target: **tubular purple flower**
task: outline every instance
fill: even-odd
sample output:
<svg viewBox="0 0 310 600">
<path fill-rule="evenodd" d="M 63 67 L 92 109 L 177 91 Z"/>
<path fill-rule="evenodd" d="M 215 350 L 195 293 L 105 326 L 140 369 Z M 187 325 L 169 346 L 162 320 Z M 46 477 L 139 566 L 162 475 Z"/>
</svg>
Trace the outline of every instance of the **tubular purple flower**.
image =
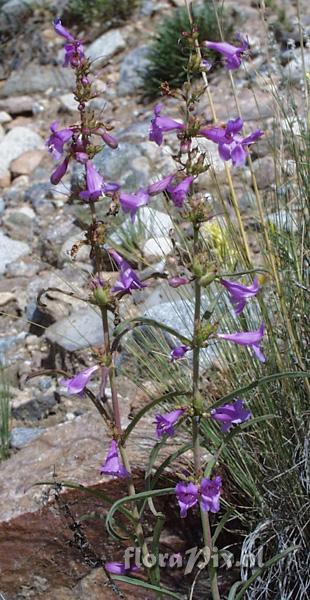
<svg viewBox="0 0 310 600">
<path fill-rule="evenodd" d="M 226 404 L 222 406 L 211 411 L 211 418 L 221 423 L 221 431 L 224 433 L 229 432 L 232 426 L 233 425 L 237 425 L 247 421 L 252 417 L 252 413 L 245 409 L 243 401 L 241 399 L 237 399 L 232 403 Z"/>
<path fill-rule="evenodd" d="M 187 515 L 187 511 L 198 503 L 198 492 L 199 494 L 198 486 L 191 482 L 188 484 L 182 483 L 178 483 L 175 488 L 176 496 L 180 509 L 180 514 L 181 518 L 185 518 Z"/>
<path fill-rule="evenodd" d="M 174 120 L 168 117 L 162 117 L 160 114 L 163 107 L 163 103 L 157 103 L 154 108 L 154 116 L 151 122 L 151 127 L 149 133 L 149 140 L 155 142 L 159 147 L 163 140 L 163 133 L 177 130 L 181 130 L 185 128 L 185 125 Z"/>
<path fill-rule="evenodd" d="M 183 358 L 186 352 L 190 350 L 190 347 L 186 345 L 181 345 L 176 347 L 171 351 L 170 356 L 172 361 L 177 360 Z"/>
<path fill-rule="evenodd" d="M 115 250 L 109 249 L 108 251 L 110 255 L 114 260 L 118 266 L 120 270 L 120 278 L 116 282 L 111 291 L 114 293 L 122 292 L 131 293 L 132 290 L 142 289 L 146 286 L 139 278 L 135 272 L 130 266 L 128 262 L 124 260 L 122 256 L 118 254 Z"/>
<path fill-rule="evenodd" d="M 178 208 L 182 208 L 194 178 L 193 176 L 189 176 L 179 183 L 174 186 L 170 183 L 166 189 L 170 196 L 174 204 Z"/>
<path fill-rule="evenodd" d="M 149 203 L 149 195 L 147 191 L 143 189 L 140 189 L 134 194 L 121 193 L 119 198 L 120 204 L 122 208 L 125 213 L 129 213 L 133 223 L 137 212 L 139 207 L 144 206 Z"/>
<path fill-rule="evenodd" d="M 57 185 L 61 180 L 62 178 L 66 173 L 68 167 L 69 161 L 69 157 L 67 156 L 62 163 L 59 164 L 56 168 L 51 175 L 50 180 L 53 185 Z"/>
<path fill-rule="evenodd" d="M 234 306 L 235 312 L 238 316 L 242 312 L 246 304 L 247 299 L 252 297 L 256 295 L 260 289 L 257 278 L 255 277 L 252 285 L 248 286 L 228 280 L 222 279 L 221 278 L 220 282 L 228 291 L 230 295 L 230 300 Z"/>
<path fill-rule="evenodd" d="M 62 25 L 61 20 L 58 16 L 54 21 L 54 29 L 57 34 L 65 38 L 67 41 L 72 42 L 75 40 L 74 36 Z"/>
<path fill-rule="evenodd" d="M 65 143 L 70 140 L 73 134 L 72 130 L 68 128 L 61 129 L 57 131 L 58 123 L 59 122 L 55 121 L 51 124 L 50 129 L 52 133 L 48 139 L 46 143 L 48 150 L 56 160 L 60 159 L 63 153 L 63 148 Z"/>
<path fill-rule="evenodd" d="M 92 374 L 100 367 L 97 365 L 89 368 L 79 373 L 72 378 L 68 379 L 61 379 L 60 382 L 61 385 L 67 386 L 67 392 L 70 394 L 78 394 L 83 393 L 84 390 L 92 376 Z"/>
<path fill-rule="evenodd" d="M 177 422 L 181 415 L 183 415 L 186 409 L 177 409 L 169 413 L 163 415 L 159 414 L 155 415 L 156 431 L 157 437 L 162 437 L 163 435 L 174 436 L 174 426 Z"/>
<path fill-rule="evenodd" d="M 169 185 L 172 181 L 174 175 L 169 175 L 164 178 L 150 185 L 147 190 L 148 194 L 151 196 L 155 195 L 162 192 L 166 190 Z"/>
<path fill-rule="evenodd" d="M 247 40 L 240 35 L 238 35 L 238 38 L 241 43 L 241 46 L 237 47 L 233 45 L 226 42 L 215 42 L 207 41 L 202 44 L 210 50 L 216 51 L 222 54 L 225 60 L 225 65 L 228 70 L 237 70 L 240 66 L 243 53 L 249 48 L 249 44 Z"/>
<path fill-rule="evenodd" d="M 221 487 L 222 481 L 220 476 L 216 476 L 213 480 L 205 478 L 201 479 L 200 491 L 201 495 L 200 504 L 203 511 L 209 511 L 216 514 L 220 509 L 220 499 Z"/>
<path fill-rule="evenodd" d="M 135 565 L 131 567 L 127 567 L 126 568 L 125 563 L 119 562 L 109 562 L 105 563 L 105 568 L 109 573 L 117 575 L 127 575 L 133 572 L 139 571 L 139 567 Z"/>
<path fill-rule="evenodd" d="M 65 55 L 64 62 L 63 66 L 66 67 L 70 64 L 73 69 L 79 66 L 84 62 L 85 58 L 84 48 L 82 43 L 78 40 L 74 40 L 73 43 L 65 44 L 64 48 L 65 50 Z"/>
<path fill-rule="evenodd" d="M 224 334 L 218 333 L 217 336 L 218 338 L 233 342 L 239 345 L 248 346 L 251 348 L 254 354 L 260 361 L 264 363 L 266 359 L 260 347 L 260 344 L 262 341 L 264 333 L 264 322 L 262 322 L 260 327 L 258 330 L 250 332 L 238 332 L 230 334 Z"/>
<path fill-rule="evenodd" d="M 126 478 L 130 476 L 130 475 L 122 463 L 120 462 L 118 452 L 118 446 L 114 438 L 111 442 L 104 464 L 101 466 L 100 473 L 113 476 L 122 478 Z"/>
<path fill-rule="evenodd" d="M 87 191 L 80 192 L 79 196 L 84 200 L 89 201 L 93 201 L 98 199 L 102 195 L 104 183 L 103 178 L 95 168 L 92 163 L 91 160 L 87 160 L 86 165 L 86 177 Z"/>
<path fill-rule="evenodd" d="M 243 126 L 243 122 L 241 118 L 236 118 L 238 119 L 228 121 L 226 128 L 220 127 L 206 127 L 201 129 L 199 133 L 208 139 L 218 144 L 218 148 L 219 154 L 222 160 L 226 161 L 231 159 L 234 166 L 240 167 L 245 165 L 247 154 L 247 147 L 253 143 L 263 135 L 262 131 L 258 129 L 248 136 L 244 138 L 239 134 Z"/>
<path fill-rule="evenodd" d="M 177 288 L 183 285 L 190 283 L 190 281 L 187 277 L 183 276 L 176 276 L 167 280 L 168 285 L 174 288 Z"/>
<path fill-rule="evenodd" d="M 102 134 L 101 132 L 101 136 L 103 140 L 110 148 L 115 149 L 118 147 L 118 141 L 115 137 L 111 135 L 106 131 L 105 130 Z"/>
</svg>

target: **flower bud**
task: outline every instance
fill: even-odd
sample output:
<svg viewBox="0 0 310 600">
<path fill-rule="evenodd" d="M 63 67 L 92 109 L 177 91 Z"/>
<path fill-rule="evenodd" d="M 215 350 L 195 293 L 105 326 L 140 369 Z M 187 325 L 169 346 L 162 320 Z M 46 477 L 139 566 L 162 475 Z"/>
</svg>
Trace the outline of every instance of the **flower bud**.
<svg viewBox="0 0 310 600">
<path fill-rule="evenodd" d="M 217 276 L 217 270 L 215 267 L 215 269 L 207 273 L 201 277 L 200 276 L 199 282 L 200 286 L 205 287 L 206 287 L 212 283 Z"/>
</svg>

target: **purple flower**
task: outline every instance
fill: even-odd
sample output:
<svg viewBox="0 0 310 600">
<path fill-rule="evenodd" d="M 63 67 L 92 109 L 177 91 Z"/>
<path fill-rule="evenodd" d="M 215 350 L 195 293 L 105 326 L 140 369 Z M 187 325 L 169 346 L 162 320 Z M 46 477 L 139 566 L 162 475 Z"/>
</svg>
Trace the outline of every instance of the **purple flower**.
<svg viewBox="0 0 310 600">
<path fill-rule="evenodd" d="M 51 175 L 50 180 L 53 185 L 57 185 L 61 180 L 62 178 L 66 173 L 68 167 L 69 161 L 69 157 L 67 156 L 62 163 L 59 164 L 56 168 Z"/>
<path fill-rule="evenodd" d="M 57 34 L 65 38 L 67 41 L 72 42 L 75 40 L 74 36 L 62 25 L 61 20 L 60 18 L 55 18 L 54 23 L 54 29 Z"/>
<path fill-rule="evenodd" d="M 266 359 L 260 347 L 260 344 L 263 338 L 264 332 L 264 322 L 262 322 L 260 327 L 257 331 L 243 332 L 238 332 L 230 334 L 224 334 L 218 333 L 217 336 L 221 339 L 227 340 L 240 345 L 247 346 L 251 347 L 252 351 L 259 360 L 264 363 Z"/>
<path fill-rule="evenodd" d="M 243 122 L 241 118 L 236 118 L 238 119 L 228 121 L 226 128 L 220 127 L 206 127 L 200 130 L 200 134 L 218 144 L 218 149 L 220 157 L 225 161 L 232 160 L 233 165 L 239 167 L 244 166 L 247 155 L 247 147 L 253 143 L 263 135 L 263 133 L 260 129 L 256 129 L 253 133 L 248 136 L 243 138 L 239 133 L 243 126 Z"/>
<path fill-rule="evenodd" d="M 242 312 L 246 304 L 247 299 L 256 295 L 260 288 L 258 283 L 258 279 L 255 277 L 252 285 L 248 286 L 228 280 L 222 279 L 220 281 L 221 284 L 225 286 L 228 291 L 230 295 L 230 300 L 234 306 L 235 312 L 238 316 Z"/>
<path fill-rule="evenodd" d="M 74 38 L 66 28 L 62 26 L 60 18 L 56 18 L 54 21 L 54 29 L 57 34 L 65 38 L 69 43 L 65 44 L 65 52 L 64 67 L 66 67 L 70 64 L 74 68 L 80 65 L 85 59 L 84 48 L 82 42 Z"/>
<path fill-rule="evenodd" d="M 97 365 L 89 368 L 79 373 L 72 378 L 68 379 L 64 379 L 60 380 L 60 384 L 67 386 L 67 392 L 70 394 L 78 394 L 83 393 L 84 389 L 87 386 L 92 374 L 100 367 Z"/>
<path fill-rule="evenodd" d="M 131 567 L 127 567 L 126 568 L 125 563 L 119 562 L 109 562 L 105 563 L 105 568 L 109 573 L 117 575 L 127 575 L 131 573 L 131 572 L 135 572 L 139 570 L 139 567 L 135 565 Z"/>
<path fill-rule="evenodd" d="M 147 190 L 149 195 L 152 196 L 162 192 L 165 191 L 171 182 L 174 176 L 175 175 L 169 175 L 164 178 L 150 185 Z"/>
<path fill-rule="evenodd" d="M 111 442 L 106 459 L 103 465 L 101 466 L 100 473 L 117 477 L 125 478 L 130 476 L 124 465 L 120 462 L 118 454 L 118 446 L 114 438 Z"/>
<path fill-rule="evenodd" d="M 201 480 L 200 490 L 201 494 L 200 504 L 203 511 L 209 511 L 215 513 L 219 511 L 220 507 L 219 503 L 220 499 L 221 487 L 222 481 L 220 476 L 216 476 L 213 480 L 205 478 Z"/>
<path fill-rule="evenodd" d="M 189 191 L 191 185 L 194 179 L 193 175 L 184 179 L 179 183 L 174 186 L 170 183 L 166 189 L 170 196 L 174 204 L 178 208 L 182 208 L 183 205 Z"/>
<path fill-rule="evenodd" d="M 185 409 L 177 409 L 169 413 L 162 415 L 159 414 L 155 415 L 156 423 L 156 433 L 158 437 L 162 437 L 165 434 L 169 436 L 174 436 L 174 426 L 180 417 L 185 411 Z"/>
<path fill-rule="evenodd" d="M 241 43 L 241 46 L 237 47 L 226 42 L 211 42 L 207 41 L 203 43 L 208 49 L 216 51 L 220 53 L 224 56 L 225 60 L 225 65 L 228 70 L 234 70 L 240 68 L 242 55 L 249 47 L 249 44 L 247 40 L 238 34 L 238 38 Z"/>
<path fill-rule="evenodd" d="M 190 283 L 190 281 L 187 277 L 183 276 L 176 276 L 167 280 L 167 281 L 170 287 L 177 288 L 180 286 Z"/>
<path fill-rule="evenodd" d="M 103 178 L 95 168 L 90 160 L 87 160 L 86 165 L 86 178 L 87 190 L 82 192 L 79 194 L 82 199 L 90 201 L 91 200 L 96 200 L 102 195 L 103 191 L 103 187 L 104 183 Z"/>
<path fill-rule="evenodd" d="M 232 403 L 224 405 L 211 411 L 211 416 L 213 419 L 222 423 L 221 430 L 224 433 L 229 432 L 229 431 L 233 424 L 237 425 L 244 422 L 248 420 L 252 417 L 252 413 L 244 408 L 244 404 L 242 400 L 237 399 Z"/>
<path fill-rule="evenodd" d="M 119 200 L 122 208 L 125 213 L 130 213 L 131 218 L 133 223 L 139 207 L 144 206 L 148 203 L 149 199 L 149 195 L 147 191 L 143 189 L 140 189 L 134 194 L 121 193 Z"/>
<path fill-rule="evenodd" d="M 101 134 L 101 136 L 103 140 L 110 148 L 115 149 L 118 147 L 118 142 L 116 138 L 108 133 L 109 132 L 105 131 Z"/>
<path fill-rule="evenodd" d="M 125 260 L 114 250 L 110 248 L 109 253 L 117 264 L 120 270 L 120 276 L 111 290 L 114 293 L 122 292 L 125 293 L 131 293 L 132 290 L 140 290 L 147 286 L 140 279 L 135 272 Z"/>
<path fill-rule="evenodd" d="M 63 148 L 65 143 L 72 137 L 73 133 L 71 129 L 67 128 L 61 129 L 57 131 L 58 126 L 58 122 L 55 121 L 51 124 L 50 129 L 52 133 L 48 139 L 46 143 L 48 150 L 56 160 L 60 159 L 63 153 Z"/>
<path fill-rule="evenodd" d="M 184 357 L 185 353 L 190 349 L 190 347 L 185 345 L 181 345 L 176 347 L 171 351 L 170 356 L 172 360 L 177 360 Z"/>
<path fill-rule="evenodd" d="M 149 134 L 149 140 L 155 142 L 159 147 L 163 140 L 163 133 L 172 131 L 177 130 L 181 130 L 185 128 L 184 124 L 176 121 L 168 117 L 163 116 L 159 115 L 163 107 L 163 103 L 158 103 L 154 108 L 154 116 L 151 122 L 151 126 Z"/>
<path fill-rule="evenodd" d="M 177 500 L 179 504 L 180 510 L 180 514 L 181 518 L 186 518 L 188 509 L 196 505 L 198 501 L 198 495 L 199 493 L 198 486 L 191 482 L 188 484 L 182 483 L 178 483 L 175 489 Z"/>
</svg>

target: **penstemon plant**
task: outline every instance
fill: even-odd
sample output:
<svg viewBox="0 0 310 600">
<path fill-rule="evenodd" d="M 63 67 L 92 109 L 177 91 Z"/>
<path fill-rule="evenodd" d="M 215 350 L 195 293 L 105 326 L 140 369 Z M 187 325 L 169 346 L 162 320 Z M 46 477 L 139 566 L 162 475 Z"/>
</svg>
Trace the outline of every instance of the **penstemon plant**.
<svg viewBox="0 0 310 600">
<path fill-rule="evenodd" d="M 257 277 L 240 282 L 241 273 L 236 272 L 228 279 L 223 272 L 224 267 L 203 249 L 203 225 L 213 217 L 211 208 L 203 195 L 196 191 L 198 179 L 209 167 L 205 154 L 199 151 L 197 140 L 205 138 L 217 145 L 220 159 L 240 169 L 245 165 L 251 145 L 264 134 L 258 129 L 248 135 L 242 135 L 243 123 L 240 117 L 224 124 L 210 121 L 198 111 L 199 101 L 207 89 L 206 75 L 200 85 L 191 81 L 198 70 L 204 75 L 211 66 L 203 56 L 204 48 L 219 52 L 228 70 L 237 70 L 248 47 L 248 41 L 240 36 L 236 46 L 225 42 L 205 42 L 200 48 L 198 42 L 198 33 L 193 22 L 183 36 L 190 50 L 187 72 L 187 81 L 182 89 L 171 92 L 168 85 L 162 85 L 163 94 L 177 99 L 181 118 L 177 120 L 165 114 L 164 103 L 156 104 L 150 126 L 149 140 L 162 147 L 166 133 L 176 136 L 178 148 L 174 156 L 176 169 L 167 176 L 133 193 L 127 193 L 118 182 L 110 182 L 107 174 L 103 178 L 92 162 L 104 144 L 116 150 L 118 142 L 109 125 L 98 118 L 88 105 L 94 95 L 90 63 L 85 54 L 82 42 L 76 38 L 56 19 L 54 23 L 55 32 L 65 40 L 65 66 L 73 69 L 76 79 L 74 95 L 78 103 L 79 122 L 61 129 L 57 122 L 52 123 L 50 136 L 47 142 L 48 150 L 59 163 L 51 175 L 51 184 L 59 184 L 72 162 L 78 162 L 84 170 L 84 184 L 71 201 L 82 202 L 89 207 L 91 221 L 85 233 L 85 243 L 90 247 L 90 256 L 95 265 L 89 284 L 89 301 L 100 310 L 104 337 L 103 347 L 97 350 L 94 364 L 85 370 L 61 381 L 69 394 L 86 394 L 92 400 L 104 421 L 111 438 L 109 449 L 101 468 L 101 473 L 126 480 L 129 494 L 115 503 L 107 515 L 107 528 L 114 537 L 118 537 L 113 518 L 116 511 L 129 506 L 124 513 L 129 517 L 129 526 L 134 529 L 133 537 L 135 546 L 141 551 L 145 572 L 140 580 L 138 564 L 111 562 L 105 564 L 105 569 L 114 579 L 143 585 L 163 597 L 182 597 L 161 586 L 159 550 L 160 534 L 164 516 L 153 509 L 156 521 L 152 551 L 156 561 L 151 560 L 142 519 L 145 501 L 152 503 L 156 497 L 174 494 L 183 520 L 194 506 L 199 506 L 203 546 L 200 553 L 209 574 L 212 600 L 220 600 L 214 542 L 226 519 L 225 513 L 217 528 L 217 534 L 212 533 L 211 513 L 219 513 L 221 494 L 226 485 L 218 471 L 221 451 L 241 429 L 253 422 L 252 415 L 240 398 L 231 398 L 230 402 L 218 402 L 206 408 L 200 384 L 201 353 L 212 343 L 228 342 L 243 346 L 262 364 L 266 359 L 263 350 L 264 322 L 258 323 L 256 330 L 223 333 L 219 322 L 212 321 L 212 314 L 203 314 L 202 297 L 209 285 L 217 285 L 228 293 L 234 313 L 240 316 L 246 304 L 257 295 L 261 287 Z M 165 330 L 177 340 L 167 361 L 189 361 L 191 372 L 191 385 L 184 389 L 177 389 L 153 400 L 137 414 L 125 431 L 121 424 L 121 408 L 118 398 L 115 357 L 123 336 L 131 329 L 149 322 L 145 317 L 122 320 L 120 309 L 123 298 L 148 286 L 149 281 L 140 277 L 120 252 L 106 244 L 106 230 L 119 211 L 129 215 L 134 222 L 140 207 L 149 205 L 158 194 L 163 194 L 178 223 L 182 221 L 192 225 L 192 238 L 188 242 L 189 252 L 184 264 L 185 270 L 167 275 L 167 284 L 173 288 L 188 286 L 194 291 L 194 323 L 192 335 L 187 337 L 162 323 L 151 322 L 152 327 Z M 182 423 L 191 434 L 189 441 L 178 454 L 192 449 L 192 463 L 173 488 L 153 489 L 167 461 L 158 469 L 153 481 L 150 468 L 147 490 L 137 493 L 126 448 L 126 440 L 143 415 L 155 408 L 159 411 L 155 415 L 156 434 L 161 448 Z M 221 424 L 221 442 L 211 458 L 205 463 L 203 447 L 206 443 L 202 426 L 208 418 Z M 113 285 L 102 275 L 107 257 L 119 272 L 118 278 Z M 99 393 L 95 396 L 88 387 L 90 379 L 99 375 Z M 102 204 L 105 209 L 104 222 L 97 217 L 97 204 Z M 160 411 L 160 404 L 167 406 L 167 401 L 174 403 L 170 412 Z M 107 400 L 105 390 L 109 383 L 111 391 L 111 404 Z M 79 248 L 73 248 L 73 258 Z M 111 327 L 110 314 L 115 321 Z"/>
</svg>

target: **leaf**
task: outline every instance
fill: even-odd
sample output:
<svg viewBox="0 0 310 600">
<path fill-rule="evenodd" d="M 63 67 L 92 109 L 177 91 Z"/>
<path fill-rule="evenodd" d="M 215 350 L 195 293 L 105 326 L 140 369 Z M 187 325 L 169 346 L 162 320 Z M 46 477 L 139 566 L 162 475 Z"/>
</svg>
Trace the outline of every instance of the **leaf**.
<svg viewBox="0 0 310 600">
<path fill-rule="evenodd" d="M 189 396 L 193 392 L 187 391 L 178 391 L 174 392 L 170 392 L 159 397 L 153 400 L 141 409 L 130 422 L 122 436 L 122 439 L 125 441 L 131 432 L 142 417 L 150 410 L 162 402 L 169 400 L 177 396 Z"/>
<path fill-rule="evenodd" d="M 281 560 L 291 552 L 298 548 L 295 546 L 291 546 L 284 551 L 279 553 L 270 559 L 255 571 L 253 574 L 245 583 L 241 582 L 236 582 L 232 587 L 230 591 L 228 596 L 228 600 L 241 600 L 243 596 L 246 591 L 255 580 L 267 569 L 277 562 Z M 240 590 L 236 595 L 237 590 L 240 586 L 241 584 L 242 586 Z"/>
<path fill-rule="evenodd" d="M 218 537 L 225 526 L 227 522 L 231 516 L 234 512 L 234 511 L 235 510 L 231 509 L 224 514 L 217 526 L 213 535 L 212 540 L 214 546 L 216 542 Z"/>
<path fill-rule="evenodd" d="M 139 586 L 156 592 L 159 594 L 164 594 L 169 597 L 174 598 L 177 600 L 184 600 L 184 598 L 165 588 L 150 584 L 145 581 L 137 579 L 132 577 L 120 576 L 112 576 L 114 580 L 125 582 L 123 583 L 128 583 L 135 586 Z"/>
<path fill-rule="evenodd" d="M 218 400 L 208 408 L 213 409 L 223 404 L 228 402 L 236 397 L 245 393 L 261 385 L 275 381 L 279 379 L 290 378 L 306 378 L 310 377 L 310 371 L 289 371 L 277 373 L 260 378 L 243 387 L 236 389 Z"/>
<path fill-rule="evenodd" d="M 115 531 L 112 526 L 112 522 L 115 512 L 118 511 L 123 504 L 129 502 L 135 502 L 149 498 L 159 496 L 167 495 L 175 493 L 175 488 L 163 488 L 165 489 L 150 490 L 143 492 L 138 493 L 130 496 L 126 496 L 116 501 L 110 509 L 107 515 L 106 522 L 106 527 L 109 532 L 111 536 L 118 540 L 119 538 L 118 534 Z"/>
</svg>

